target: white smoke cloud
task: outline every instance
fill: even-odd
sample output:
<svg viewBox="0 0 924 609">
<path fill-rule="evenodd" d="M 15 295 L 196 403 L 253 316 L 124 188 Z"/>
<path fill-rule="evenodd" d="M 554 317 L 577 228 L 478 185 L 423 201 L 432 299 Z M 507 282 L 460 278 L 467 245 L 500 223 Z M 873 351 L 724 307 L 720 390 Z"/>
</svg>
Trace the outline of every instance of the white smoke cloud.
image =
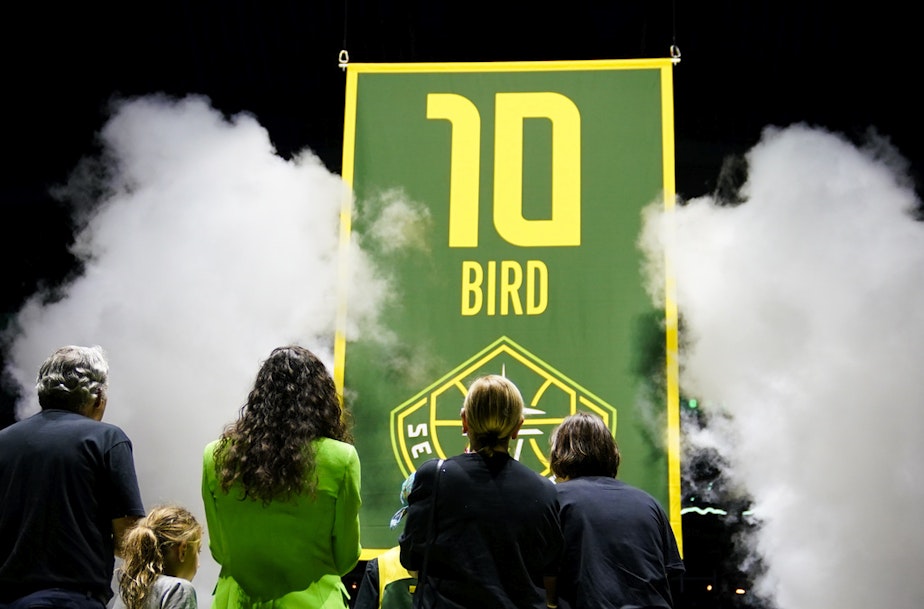
<svg viewBox="0 0 924 609">
<path fill-rule="evenodd" d="M 757 589 L 782 609 L 843 609 L 875 606 L 924 607 L 924 525 L 919 514 L 924 498 L 924 429 L 919 372 L 924 356 L 924 225 L 910 214 L 918 203 L 902 172 L 908 165 L 881 139 L 860 150 L 836 134 L 799 125 L 784 129 L 770 129 L 747 156 L 749 169 L 741 206 L 721 206 L 709 197 L 692 200 L 671 214 L 649 209 L 641 241 L 649 256 L 653 296 L 663 291 L 663 277 L 656 272 L 662 246 L 668 250 L 676 283 L 676 298 L 689 344 L 681 355 L 681 386 L 687 394 L 700 397 L 714 416 L 703 430 L 686 438 L 699 447 L 716 447 L 728 463 L 727 475 L 753 498 L 753 510 L 762 523 L 751 544 L 768 568 Z"/>
<path fill-rule="evenodd" d="M 428 238 L 433 229 L 430 211 L 426 206 L 409 198 L 403 189 L 391 188 L 379 194 L 367 204 L 369 219 L 369 227 L 365 232 L 363 244 L 387 253 L 401 252 L 406 253 L 429 254 Z"/>
<path fill-rule="evenodd" d="M 204 523 L 200 487 L 202 449 L 237 417 L 261 362 L 275 346 L 296 342 L 313 350 L 331 367 L 339 290 L 352 282 L 362 286 L 362 298 L 350 299 L 351 334 L 373 323 L 377 303 L 386 288 L 355 243 L 346 257 L 340 255 L 340 214 L 349 190 L 308 151 L 291 161 L 276 155 L 266 131 L 248 114 L 225 118 L 200 96 L 177 100 L 154 96 L 119 102 L 101 133 L 104 152 L 97 160 L 109 163 L 109 177 L 103 189 L 106 194 L 83 212 L 74 250 L 85 263 L 85 271 L 67 289 L 62 299 L 49 304 L 41 294 L 32 298 L 17 315 L 18 333 L 10 348 L 11 370 L 27 399 L 17 407 L 20 418 L 38 410 L 33 383 L 39 364 L 57 347 L 68 344 L 99 344 L 106 350 L 111 365 L 109 402 L 105 420 L 123 428 L 132 440 L 145 507 L 176 501 L 190 508 Z M 209 607 L 218 569 L 205 548 L 196 582 L 201 607 Z M 78 198 L 101 188 L 72 183 L 70 196 Z"/>
</svg>

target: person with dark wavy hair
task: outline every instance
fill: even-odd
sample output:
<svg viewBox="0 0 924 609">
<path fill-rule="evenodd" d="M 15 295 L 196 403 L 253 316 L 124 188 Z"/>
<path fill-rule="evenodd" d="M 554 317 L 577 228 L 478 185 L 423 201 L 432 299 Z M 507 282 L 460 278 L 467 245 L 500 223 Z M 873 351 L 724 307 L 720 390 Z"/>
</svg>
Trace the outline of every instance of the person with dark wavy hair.
<svg viewBox="0 0 924 609">
<path fill-rule="evenodd" d="M 346 609 L 349 597 L 341 577 L 350 572 L 359 560 L 360 464 L 334 383 L 323 363 L 310 351 L 297 345 L 274 349 L 262 365 L 239 418 L 205 449 L 202 488 L 211 553 L 221 567 L 212 605 L 214 609 L 270 607 L 277 609 L 312 607 Z"/>
<path fill-rule="evenodd" d="M 550 469 L 556 477 L 562 527 L 564 534 L 564 550 L 558 580 L 558 592 L 562 607 L 572 609 L 599 609 L 633 607 L 673 607 L 670 579 L 684 573 L 684 568 L 669 520 L 662 506 L 648 493 L 616 479 L 620 462 L 620 452 L 612 434 L 601 418 L 584 412 L 579 412 L 565 418 L 551 436 Z"/>
</svg>

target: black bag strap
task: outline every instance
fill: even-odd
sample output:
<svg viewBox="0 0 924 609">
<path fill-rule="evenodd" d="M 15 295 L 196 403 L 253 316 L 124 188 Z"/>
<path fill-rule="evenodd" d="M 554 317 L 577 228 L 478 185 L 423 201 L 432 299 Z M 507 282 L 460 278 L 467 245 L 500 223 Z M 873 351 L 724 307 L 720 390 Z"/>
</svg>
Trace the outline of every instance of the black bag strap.
<svg viewBox="0 0 924 609">
<path fill-rule="evenodd" d="M 421 568 L 418 577 L 418 584 L 414 596 L 414 606 L 420 608 L 422 601 L 422 588 L 426 585 L 427 579 L 427 569 L 429 560 L 430 550 L 435 543 L 437 534 L 435 517 L 438 494 L 440 474 L 443 469 L 444 459 L 439 459 L 436 465 L 436 474 L 434 478 L 432 496 L 428 527 L 429 531 L 428 540 L 425 550 Z"/>
</svg>

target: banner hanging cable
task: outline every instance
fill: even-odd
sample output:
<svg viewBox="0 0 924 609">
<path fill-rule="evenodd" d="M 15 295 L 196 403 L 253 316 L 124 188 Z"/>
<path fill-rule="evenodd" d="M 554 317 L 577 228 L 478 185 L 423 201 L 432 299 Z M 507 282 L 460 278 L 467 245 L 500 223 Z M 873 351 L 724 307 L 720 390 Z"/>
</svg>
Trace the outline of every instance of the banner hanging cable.
<svg viewBox="0 0 924 609">
<path fill-rule="evenodd" d="M 672 43 L 669 51 L 671 59 L 674 65 L 680 63 L 681 59 L 681 53 L 678 45 L 677 45 L 676 22 L 676 0 L 672 1 Z"/>
<path fill-rule="evenodd" d="M 342 48 L 340 51 L 338 57 L 338 66 L 342 71 L 346 71 L 349 61 L 349 54 L 347 48 L 347 29 L 348 17 L 349 3 L 345 0 L 344 5 L 343 36 Z"/>
</svg>

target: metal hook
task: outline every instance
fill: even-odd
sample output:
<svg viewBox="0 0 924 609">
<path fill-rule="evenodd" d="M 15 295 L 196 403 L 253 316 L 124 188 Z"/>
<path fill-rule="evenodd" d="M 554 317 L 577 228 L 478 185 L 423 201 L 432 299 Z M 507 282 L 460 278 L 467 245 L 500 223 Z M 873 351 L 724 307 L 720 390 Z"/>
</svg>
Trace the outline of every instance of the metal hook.
<svg viewBox="0 0 924 609">
<path fill-rule="evenodd" d="M 678 46 L 674 44 L 670 46 L 670 56 L 674 64 L 680 63 L 681 59 L 681 54 L 680 50 Z"/>
<path fill-rule="evenodd" d="M 348 65 L 349 61 L 349 55 L 347 49 L 342 49 L 339 54 L 338 59 L 338 65 L 341 69 L 345 71 Z"/>
</svg>

